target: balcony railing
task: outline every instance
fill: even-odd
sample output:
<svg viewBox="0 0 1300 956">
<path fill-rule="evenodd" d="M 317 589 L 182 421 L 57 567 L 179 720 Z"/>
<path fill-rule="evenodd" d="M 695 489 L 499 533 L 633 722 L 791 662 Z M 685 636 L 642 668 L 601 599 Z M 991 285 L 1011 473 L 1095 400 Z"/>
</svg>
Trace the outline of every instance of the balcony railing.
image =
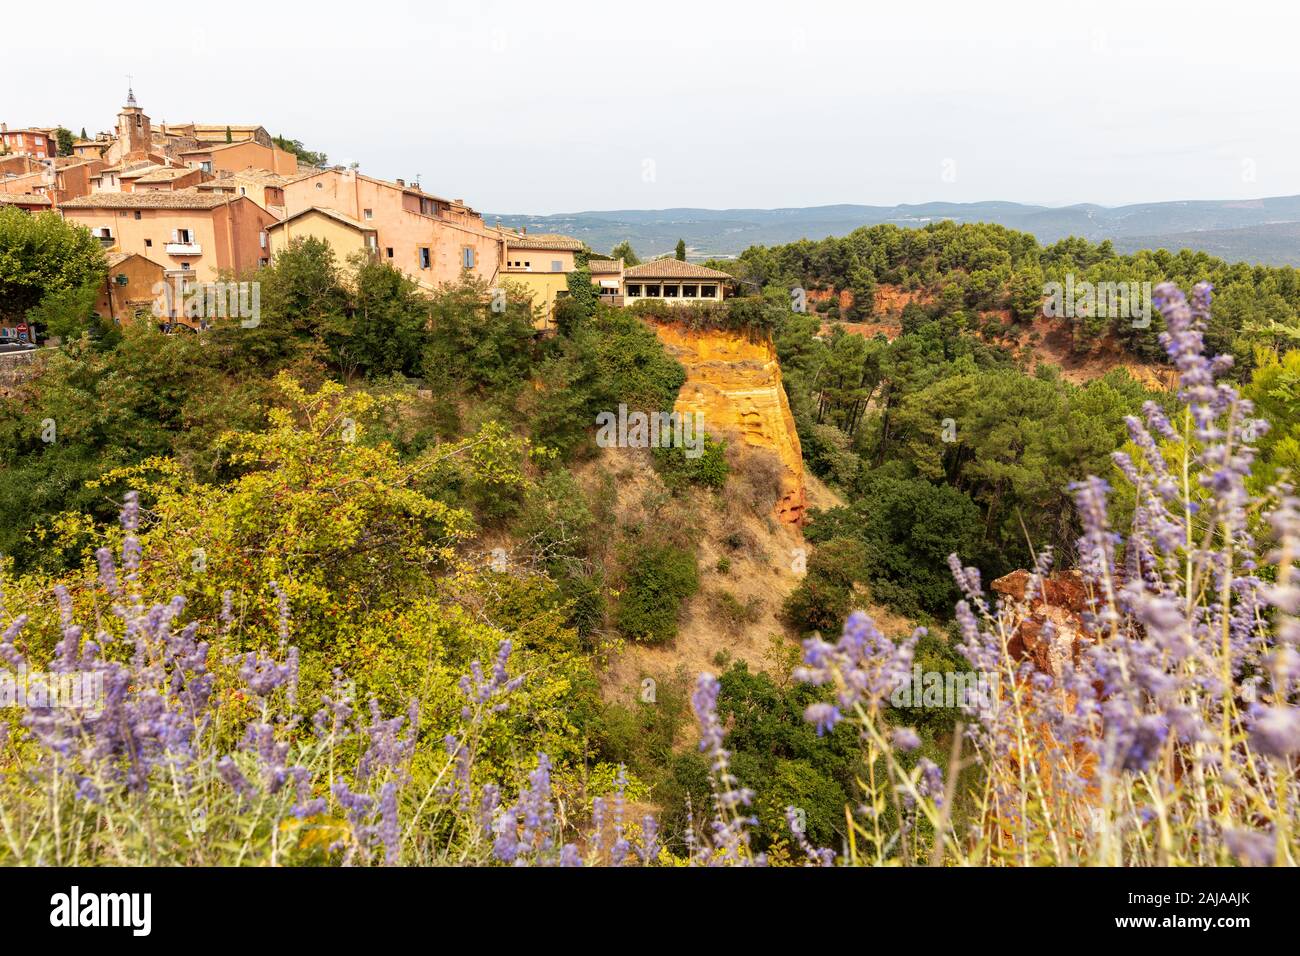
<svg viewBox="0 0 1300 956">
<path fill-rule="evenodd" d="M 166 254 L 180 256 L 198 256 L 202 254 L 202 249 L 200 244 L 196 242 L 168 242 L 165 247 Z"/>
</svg>

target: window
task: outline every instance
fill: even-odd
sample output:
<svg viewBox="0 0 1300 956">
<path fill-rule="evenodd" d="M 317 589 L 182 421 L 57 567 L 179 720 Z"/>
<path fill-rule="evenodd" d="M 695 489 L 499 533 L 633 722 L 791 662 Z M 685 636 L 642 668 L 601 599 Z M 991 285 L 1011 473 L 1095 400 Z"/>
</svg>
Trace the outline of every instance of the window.
<svg viewBox="0 0 1300 956">
<path fill-rule="evenodd" d="M 134 213 L 134 219 L 139 221 L 142 217 L 142 213 L 137 209 Z"/>
<path fill-rule="evenodd" d="M 182 228 L 175 230 L 174 236 L 175 234 L 174 242 L 182 244 L 190 244 L 192 241 L 192 235 L 189 229 Z"/>
<path fill-rule="evenodd" d="M 323 189 L 323 183 L 319 182 L 318 181 L 315 185 L 315 189 L 319 190 Z"/>
<path fill-rule="evenodd" d="M 700 297 L 705 298 L 716 298 L 716 285 L 702 285 L 700 288 Z"/>
<path fill-rule="evenodd" d="M 462 251 L 462 260 L 463 268 L 468 269 L 472 269 L 475 264 L 475 252 L 474 248 L 470 246 L 465 246 Z"/>
<path fill-rule="evenodd" d="M 563 264 L 562 260 L 552 260 L 551 265 L 551 272 L 563 272 Z"/>
<path fill-rule="evenodd" d="M 660 286 L 656 284 L 647 284 L 644 288 L 644 294 L 648 297 L 660 297 Z"/>
<path fill-rule="evenodd" d="M 147 238 L 143 241 L 146 248 L 152 247 L 152 239 Z"/>
<path fill-rule="evenodd" d="M 246 188 L 241 186 L 240 188 L 239 186 L 239 195 L 243 196 L 247 195 Z"/>
<path fill-rule="evenodd" d="M 211 161 L 204 161 L 200 163 L 200 169 L 206 173 L 211 174 L 213 170 L 213 165 Z"/>
<path fill-rule="evenodd" d="M 685 298 L 695 298 L 698 294 L 698 286 L 694 285 L 683 285 L 681 288 L 681 295 Z"/>
<path fill-rule="evenodd" d="M 629 297 L 639 297 L 641 294 L 641 284 L 628 284 L 626 288 L 626 295 Z"/>
<path fill-rule="evenodd" d="M 270 261 L 269 258 L 263 257 L 259 259 L 259 267 L 264 268 L 268 266 Z"/>
<path fill-rule="evenodd" d="M 668 298 L 676 298 L 679 294 L 679 287 L 675 285 L 665 285 L 663 288 L 663 297 Z"/>
<path fill-rule="evenodd" d="M 430 251 L 428 247 L 420 247 L 419 253 L 420 267 L 422 269 L 426 269 L 430 268 L 431 261 L 430 256 Z"/>
<path fill-rule="evenodd" d="M 263 249 L 267 248 L 267 234 L 265 230 L 259 231 L 259 243 L 261 248 Z"/>
<path fill-rule="evenodd" d="M 181 269 L 187 272 L 190 268 L 190 263 L 181 263 Z"/>
<path fill-rule="evenodd" d="M 363 210 L 363 216 L 365 220 L 373 220 L 373 210 L 369 208 Z"/>
<path fill-rule="evenodd" d="M 387 258 L 391 259 L 394 255 L 394 251 L 392 247 L 386 247 L 386 254 Z"/>
</svg>

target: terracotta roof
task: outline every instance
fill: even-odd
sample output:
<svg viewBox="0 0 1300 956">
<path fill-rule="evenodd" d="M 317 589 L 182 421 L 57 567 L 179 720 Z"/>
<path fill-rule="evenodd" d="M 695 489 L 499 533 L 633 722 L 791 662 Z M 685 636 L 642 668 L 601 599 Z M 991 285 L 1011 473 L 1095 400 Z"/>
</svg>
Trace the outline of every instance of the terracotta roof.
<svg viewBox="0 0 1300 956">
<path fill-rule="evenodd" d="M 615 275 L 619 273 L 621 269 L 621 263 L 616 260 L 601 260 L 593 259 L 588 262 L 589 270 L 592 275 Z"/>
<path fill-rule="evenodd" d="M 267 170 L 250 166 L 240 171 L 223 175 L 218 178 L 196 185 L 200 189 L 230 188 L 242 185 L 258 185 L 278 187 L 294 181 L 299 177 L 286 176 Z"/>
<path fill-rule="evenodd" d="M 190 188 L 176 191 L 155 191 L 124 193 L 97 193 L 64 202 L 60 207 L 64 209 L 147 208 L 196 209 L 212 209 L 227 203 L 232 198 L 218 194 L 206 194 Z"/>
<path fill-rule="evenodd" d="M 181 166 L 172 166 L 170 167 L 161 167 L 147 171 L 144 175 L 124 174 L 123 178 L 134 178 L 138 184 L 162 183 L 169 182 L 193 174 L 197 171 L 191 167 Z"/>
<path fill-rule="evenodd" d="M 625 279 L 702 279 L 725 280 L 734 278 L 729 274 L 669 257 L 650 261 L 625 270 Z"/>
<path fill-rule="evenodd" d="M 539 234 L 535 235 L 507 235 L 507 243 L 510 248 L 550 250 L 579 250 L 583 248 L 582 242 L 567 236 L 556 234 Z"/>
<path fill-rule="evenodd" d="M 358 230 L 363 231 L 376 232 L 375 227 L 365 224 L 331 208 L 313 206 L 302 210 L 281 220 L 271 224 L 267 227 L 268 231 L 274 229 L 302 216 L 312 212 L 320 213 Z"/>
<path fill-rule="evenodd" d="M 0 205 L 12 204 L 15 205 L 38 205 L 47 206 L 51 205 L 51 201 L 47 196 L 35 194 L 16 194 L 0 193 Z"/>
</svg>

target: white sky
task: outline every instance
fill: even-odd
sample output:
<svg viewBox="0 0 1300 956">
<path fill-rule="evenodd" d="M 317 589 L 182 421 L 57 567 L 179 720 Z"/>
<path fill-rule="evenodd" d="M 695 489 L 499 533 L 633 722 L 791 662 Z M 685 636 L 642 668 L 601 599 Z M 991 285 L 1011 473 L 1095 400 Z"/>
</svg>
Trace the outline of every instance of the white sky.
<svg viewBox="0 0 1300 956">
<path fill-rule="evenodd" d="M 425 188 L 494 213 L 545 213 L 617 208 L 724 207 L 993 200 L 1066 204 L 1252 197 L 1300 193 L 1300 6 L 1287 0 L 1152 4 L 1139 0 L 1087 3 L 770 0 L 656 0 L 647 3 L 492 0 L 403 0 L 183 3 L 142 10 L 65 0 L 56 21 L 81 27 L 52 35 L 48 10 L 38 3 L 9 7 L 4 20 L 17 37 L 49 36 L 49 41 L 6 45 L 0 119 L 15 126 L 59 124 L 91 132 L 112 127 L 131 72 L 139 104 L 156 121 L 258 123 L 384 178 L 420 178 Z"/>
</svg>

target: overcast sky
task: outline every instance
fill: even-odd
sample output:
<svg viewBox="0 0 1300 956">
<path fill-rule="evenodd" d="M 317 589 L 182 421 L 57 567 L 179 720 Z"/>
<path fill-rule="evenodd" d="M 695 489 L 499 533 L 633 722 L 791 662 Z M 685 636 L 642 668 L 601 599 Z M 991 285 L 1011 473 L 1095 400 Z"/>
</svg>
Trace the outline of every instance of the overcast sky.
<svg viewBox="0 0 1300 956">
<path fill-rule="evenodd" d="M 1280 2 L 1177 3 L 1163 14 L 1136 0 L 1082 4 L 714 0 L 586 3 L 501 0 L 378 0 L 284 4 L 239 0 L 124 10 L 65 0 L 55 21 L 80 26 L 53 34 L 48 8 L 28 2 L 5 10 L 13 35 L 49 41 L 7 44 L 0 118 L 13 126 L 59 124 L 91 132 L 112 127 L 131 72 L 138 101 L 153 120 L 258 123 L 382 178 L 419 178 L 425 188 L 494 213 L 545 213 L 624 208 L 801 206 L 840 203 L 1006 200 L 1052 204 L 1254 197 L 1300 193 L 1300 5 Z"/>
</svg>

